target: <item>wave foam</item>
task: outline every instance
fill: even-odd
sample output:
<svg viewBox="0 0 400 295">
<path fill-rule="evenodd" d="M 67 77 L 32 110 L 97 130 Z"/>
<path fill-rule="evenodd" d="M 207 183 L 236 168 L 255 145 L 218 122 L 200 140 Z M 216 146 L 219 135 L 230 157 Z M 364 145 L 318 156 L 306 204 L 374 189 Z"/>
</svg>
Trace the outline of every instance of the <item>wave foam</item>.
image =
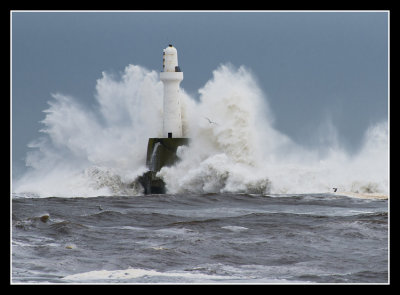
<svg viewBox="0 0 400 295">
<path fill-rule="evenodd" d="M 213 74 L 212 78 L 199 91 L 199 101 L 195 100 L 182 90 L 181 94 L 184 135 L 192 139 L 190 146 L 177 149 L 181 161 L 172 167 L 165 167 L 158 173 L 165 181 L 169 193 L 191 192 L 196 193 L 314 193 L 330 191 L 334 186 L 343 191 L 378 193 L 388 194 L 388 121 L 383 121 L 367 129 L 362 147 L 356 155 L 351 156 L 334 140 L 330 142 L 323 141 L 325 153 L 320 153 L 320 147 L 306 149 L 274 128 L 272 112 L 269 107 L 268 102 L 250 71 L 244 67 L 235 68 L 231 65 L 221 65 Z M 72 97 L 55 93 L 43 120 L 43 136 L 29 145 L 33 150 L 27 154 L 26 165 L 31 169 L 13 184 L 13 192 L 36 194 L 42 197 L 53 196 L 71 197 L 76 196 L 88 197 L 102 195 L 138 195 L 144 192 L 135 179 L 146 171 L 145 163 L 147 142 L 148 138 L 160 136 L 162 131 L 162 85 L 157 73 L 135 65 L 128 65 L 119 78 L 105 73 L 97 82 L 94 108 L 86 109 Z M 327 130 L 319 130 L 324 135 L 337 132 L 332 124 L 322 124 Z"/>
<path fill-rule="evenodd" d="M 69 275 L 63 278 L 65 280 L 71 282 L 128 282 L 140 278 L 145 278 L 147 282 L 152 282 L 150 278 L 154 277 L 175 278 L 180 280 L 178 281 L 187 281 L 191 282 L 195 281 L 208 282 L 213 281 L 235 279 L 227 276 L 211 275 L 203 274 L 199 273 L 183 272 L 161 272 L 153 270 L 140 269 L 134 268 L 129 268 L 124 270 L 115 270 L 111 271 L 105 270 L 92 271 L 88 272 Z"/>
</svg>

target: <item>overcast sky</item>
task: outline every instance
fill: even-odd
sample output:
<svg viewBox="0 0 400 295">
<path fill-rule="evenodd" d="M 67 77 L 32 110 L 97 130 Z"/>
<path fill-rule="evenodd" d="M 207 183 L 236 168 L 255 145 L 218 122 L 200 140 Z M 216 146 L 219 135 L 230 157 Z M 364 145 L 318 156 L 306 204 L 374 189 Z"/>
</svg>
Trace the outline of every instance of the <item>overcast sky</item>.
<svg viewBox="0 0 400 295">
<path fill-rule="evenodd" d="M 243 65 L 252 71 L 267 98 L 275 118 L 275 127 L 299 143 L 307 146 L 315 143 L 310 135 L 318 130 L 318 126 L 329 118 L 337 129 L 341 143 L 349 150 L 357 150 L 367 127 L 388 117 L 388 11 L 365 12 L 345 12 L 12 12 L 12 136 L 13 176 L 22 172 L 28 143 L 40 136 L 41 122 L 45 115 L 42 111 L 48 107 L 47 101 L 52 100 L 51 93 L 60 93 L 73 96 L 84 105 L 91 106 L 95 103 L 94 97 L 96 80 L 102 77 L 102 72 L 121 73 L 128 64 L 140 65 L 150 70 L 160 71 L 162 67 L 162 49 L 171 43 L 178 49 L 180 66 L 185 76 L 180 86 L 188 93 L 198 99 L 198 91 L 212 76 L 212 72 L 222 63 L 230 63 L 237 67 Z"/>
</svg>

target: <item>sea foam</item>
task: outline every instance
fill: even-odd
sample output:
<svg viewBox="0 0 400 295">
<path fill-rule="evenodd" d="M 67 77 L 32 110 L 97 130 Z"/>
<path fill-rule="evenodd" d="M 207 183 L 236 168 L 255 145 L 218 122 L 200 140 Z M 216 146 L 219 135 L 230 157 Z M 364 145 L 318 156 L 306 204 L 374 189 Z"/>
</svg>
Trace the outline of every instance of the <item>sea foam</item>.
<svg viewBox="0 0 400 295">
<path fill-rule="evenodd" d="M 356 154 L 350 154 L 335 140 L 324 144 L 324 153 L 319 152 L 322 147 L 306 148 L 278 130 L 274 125 L 273 113 L 266 97 L 249 69 L 226 64 L 218 67 L 211 78 L 199 91 L 199 99 L 192 98 L 182 89 L 181 93 L 183 130 L 184 136 L 192 138 L 190 146 L 179 148 L 177 153 L 180 160 L 175 166 L 162 168 L 158 175 L 164 179 L 169 193 L 271 193 L 309 193 L 330 192 L 334 186 L 340 190 L 363 193 L 388 193 L 388 121 L 384 120 L 366 128 L 362 146 Z M 13 193 L 27 193 L 44 197 L 54 196 L 67 197 L 92 197 L 100 195 L 141 195 L 143 191 L 136 178 L 146 171 L 145 163 L 148 138 L 162 136 L 162 111 L 163 88 L 157 72 L 135 65 L 128 65 L 119 77 L 104 73 L 97 81 L 94 107 L 85 107 L 73 97 L 59 93 L 53 94 L 43 120 L 42 136 L 28 145 L 31 149 L 26 158 L 27 173 L 13 182 Z M 321 134 L 336 132 L 336 128 L 331 123 L 326 126 L 321 122 Z"/>
</svg>

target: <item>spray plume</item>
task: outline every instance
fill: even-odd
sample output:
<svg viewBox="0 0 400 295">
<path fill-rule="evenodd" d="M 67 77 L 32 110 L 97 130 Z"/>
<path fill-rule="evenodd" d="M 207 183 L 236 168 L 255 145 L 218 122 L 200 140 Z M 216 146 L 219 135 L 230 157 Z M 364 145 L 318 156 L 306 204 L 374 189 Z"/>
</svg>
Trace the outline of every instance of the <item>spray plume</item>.
<svg viewBox="0 0 400 295">
<path fill-rule="evenodd" d="M 165 180 L 168 193 L 222 193 L 226 192 L 243 193 L 309 193 L 328 192 L 334 187 L 355 192 L 376 192 L 388 194 L 388 122 L 384 121 L 367 129 L 362 148 L 355 156 L 351 156 L 334 141 L 330 142 L 322 155 L 317 149 L 305 149 L 274 128 L 273 117 L 266 98 L 250 71 L 243 67 L 236 68 L 231 65 L 222 65 L 213 72 L 213 77 L 199 91 L 199 102 L 181 90 L 183 136 L 192 138 L 190 146 L 178 148 L 179 161 L 175 166 L 162 168 L 158 175 Z M 163 87 L 157 73 L 135 65 L 128 65 L 119 79 L 105 73 L 96 84 L 96 107 L 86 110 L 72 97 L 58 93 L 53 94 L 43 122 L 43 136 L 29 145 L 33 150 L 27 154 L 26 165 L 31 169 L 13 184 L 14 193 L 28 193 L 43 197 L 55 196 L 66 197 L 91 197 L 101 195 L 140 195 L 143 191 L 135 179 L 147 170 L 145 166 L 147 138 L 162 136 Z M 328 124 L 321 134 L 337 132 L 332 124 Z"/>
</svg>

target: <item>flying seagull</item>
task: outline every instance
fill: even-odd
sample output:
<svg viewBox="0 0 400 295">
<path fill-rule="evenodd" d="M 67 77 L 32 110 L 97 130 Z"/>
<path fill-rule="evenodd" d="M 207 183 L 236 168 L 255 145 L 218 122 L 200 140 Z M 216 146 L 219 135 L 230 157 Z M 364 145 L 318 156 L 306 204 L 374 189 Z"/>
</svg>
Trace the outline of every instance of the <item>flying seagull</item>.
<svg viewBox="0 0 400 295">
<path fill-rule="evenodd" d="M 208 120 L 210 124 L 214 124 L 219 125 L 219 124 L 215 122 L 210 120 L 209 118 L 205 117 L 204 118 Z"/>
</svg>

